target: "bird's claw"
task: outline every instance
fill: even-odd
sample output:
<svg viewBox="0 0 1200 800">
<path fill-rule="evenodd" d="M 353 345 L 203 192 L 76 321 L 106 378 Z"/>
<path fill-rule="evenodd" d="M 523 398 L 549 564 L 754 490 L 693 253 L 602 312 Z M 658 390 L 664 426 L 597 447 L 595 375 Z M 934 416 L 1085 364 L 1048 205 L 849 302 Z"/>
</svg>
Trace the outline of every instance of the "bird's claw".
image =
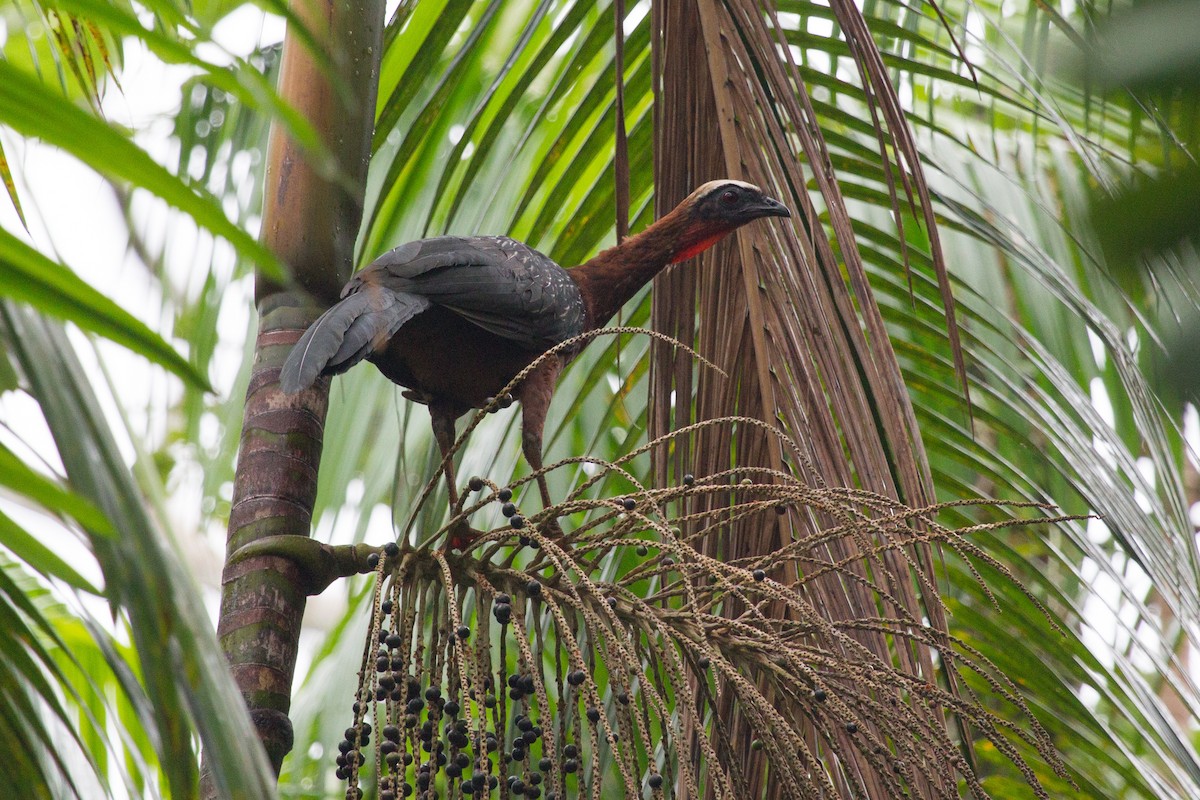
<svg viewBox="0 0 1200 800">
<path fill-rule="evenodd" d="M 565 538 L 565 534 L 561 527 L 557 518 L 551 518 L 541 522 L 538 526 L 539 532 L 544 536 L 550 539 L 560 541 Z"/>
<path fill-rule="evenodd" d="M 473 528 L 464 520 L 461 520 L 449 528 L 447 542 L 449 549 L 456 549 L 460 551 L 465 551 L 484 534 L 480 531 Z"/>
</svg>

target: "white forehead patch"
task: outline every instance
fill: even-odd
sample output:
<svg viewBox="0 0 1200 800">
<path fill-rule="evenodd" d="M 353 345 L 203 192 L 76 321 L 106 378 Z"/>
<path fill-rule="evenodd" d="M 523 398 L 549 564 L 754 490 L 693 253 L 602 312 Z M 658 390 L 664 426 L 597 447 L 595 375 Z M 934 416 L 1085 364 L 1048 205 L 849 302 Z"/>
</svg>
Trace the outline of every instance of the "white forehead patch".
<svg viewBox="0 0 1200 800">
<path fill-rule="evenodd" d="M 692 197 L 697 198 L 705 196 L 724 186 L 733 185 L 761 193 L 759 187 L 753 185 L 742 181 L 730 179 L 721 179 L 708 182 L 699 187 L 692 193 Z"/>
</svg>

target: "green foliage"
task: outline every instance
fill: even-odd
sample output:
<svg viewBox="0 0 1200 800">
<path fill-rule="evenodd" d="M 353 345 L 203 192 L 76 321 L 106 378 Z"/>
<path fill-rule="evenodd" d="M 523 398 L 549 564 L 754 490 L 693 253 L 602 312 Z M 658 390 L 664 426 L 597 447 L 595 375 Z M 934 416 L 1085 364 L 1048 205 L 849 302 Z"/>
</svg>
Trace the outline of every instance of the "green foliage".
<svg viewBox="0 0 1200 800">
<path fill-rule="evenodd" d="M 1052 503 L 1067 512 L 1103 514 L 1103 524 L 1056 523 L 1033 532 L 981 532 L 971 541 L 1007 566 L 1048 609 L 1065 635 L 1054 634 L 1029 599 L 976 562 L 1000 610 L 969 576 L 968 560 L 948 555 L 944 590 L 954 634 L 1012 678 L 1063 756 L 1078 792 L 1045 771 L 1038 774 L 1052 796 L 1173 798 L 1195 796 L 1200 780 L 1194 729 L 1198 699 L 1184 660 L 1200 621 L 1199 564 L 1188 508 L 1181 408 L 1136 368 L 1163 335 L 1155 304 L 1186 310 L 1198 307 L 1194 281 L 1116 283 L 1087 215 L 1089 187 L 1114 188 L 1113 175 L 1140 168 L 1168 142 L 1172 159 L 1187 160 L 1176 116 L 1153 95 L 1095 97 L 1047 68 L 1052 40 L 1067 48 L 1089 42 L 1097 8 L 1087 3 L 1065 17 L 1040 4 L 943 3 L 948 29 L 930 8 L 877 0 L 863 9 L 917 136 L 954 286 L 973 404 L 968 410 L 957 385 L 936 276 L 919 214 L 892 218 L 889 187 L 864 92 L 829 8 L 783 1 L 779 26 L 811 93 L 871 283 L 900 362 L 941 499 L 979 495 Z M 0 548 L 17 559 L 0 569 L 0 705 L 33 746 L 3 750 L 15 784 L 28 796 L 189 793 L 197 765 L 194 734 L 198 731 L 230 774 L 257 775 L 226 725 L 244 725 L 192 587 L 163 540 L 160 500 L 199 470 L 206 525 L 222 524 L 246 378 L 210 372 L 231 318 L 220 302 L 243 291 L 249 262 L 271 263 L 247 232 L 257 202 L 266 120 L 281 119 L 317 153 L 317 137 L 280 106 L 262 75 L 270 56 L 224 67 L 203 60 L 197 48 L 227 6 L 151 3 L 152 25 L 121 4 L 72 2 L 61 7 L 101 28 L 109 53 L 88 67 L 39 42 L 36 60 L 0 63 L 1 175 L 16 202 L 12 141 L 29 136 L 56 145 L 122 186 L 161 198 L 233 246 L 245 261 L 179 280 L 178 267 L 147 253 L 173 324 L 153 333 L 19 235 L 3 232 L 4 294 L 118 342 L 190 381 L 171 420 L 168 445 L 102 412 L 68 367 L 79 344 L 34 321 L 44 345 L 21 358 L 3 389 L 33 399 L 56 432 L 61 470 L 0 463 L 0 480 L 40 509 L 0 518 Z M 388 30 L 361 261 L 407 239 L 440 232 L 510 233 L 571 264 L 613 240 L 613 10 L 609 4 L 447 1 L 401 5 Z M 316 521 L 319 536 L 379 543 L 395 535 L 387 508 L 409 509 L 437 461 L 424 415 L 368 369 L 334 383 Z M 564 378 L 547 427 L 548 462 L 586 452 L 610 460 L 645 440 L 649 347 L 637 339 L 592 344 Z M 344 604 L 301 676 L 296 702 L 297 746 L 282 776 L 286 796 L 322 796 L 332 785 L 331 754 L 346 720 L 370 594 L 361 580 L 328 591 Z M 163 61 L 195 69 L 174 124 L 180 158 L 163 166 L 94 111 L 92 92 L 122 71 L 121 40 L 131 35 Z M 652 216 L 653 102 L 648 18 L 638 6 L 627 25 L 625 87 L 635 230 Z M 512 410 L 490 417 L 474 434 L 458 470 L 506 484 L 523 474 Z M 1006 759 L 983 743 L 975 750 L 984 787 L 995 797 L 1018 797 L 1029 791 Z M 79 610 L 99 583 L 118 621 Z M 552 475 L 556 497 L 587 478 L 582 464 Z M 442 506 L 427 502 L 414 528 L 434 530 L 445 520 Z M 22 25 L 9 22 L 6 52 L 30 52 Z M 596 494 L 613 497 L 632 490 L 626 479 L 605 477 Z M 114 453 L 111 430 L 137 441 L 132 460 Z M 218 109 L 223 122 L 201 138 L 195 125 Z M 961 511 L 955 526 L 1007 518 Z M 228 166 L 239 153 L 255 163 L 240 179 Z M 643 297 L 625 321 L 643 325 L 650 307 Z M 43 532 L 66 524 L 69 552 Z M 4 332 L 5 363 L 18 356 L 11 326 Z M 622 575 L 631 560 L 614 556 L 602 568 Z M 648 482 L 649 459 L 631 464 L 634 479 Z M 57 753 L 80 753 L 67 773 Z M 225 394 L 206 396 L 204 375 Z"/>
</svg>

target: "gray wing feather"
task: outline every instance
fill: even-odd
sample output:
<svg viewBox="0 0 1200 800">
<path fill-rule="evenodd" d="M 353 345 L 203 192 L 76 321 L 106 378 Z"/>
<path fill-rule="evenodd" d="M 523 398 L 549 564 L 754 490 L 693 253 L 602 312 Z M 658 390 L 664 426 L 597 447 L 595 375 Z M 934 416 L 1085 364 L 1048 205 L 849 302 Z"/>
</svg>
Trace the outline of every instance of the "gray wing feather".
<svg viewBox="0 0 1200 800">
<path fill-rule="evenodd" d="M 280 375 L 280 386 L 285 393 L 294 394 L 308 387 L 322 375 L 340 374 L 372 353 L 377 347 L 392 337 L 404 323 L 430 306 L 430 301 L 420 296 L 372 288 L 349 295 L 325 312 L 299 339 L 286 360 Z"/>
<path fill-rule="evenodd" d="M 506 237 L 439 237 L 410 243 L 383 254 L 359 274 L 375 273 L 372 280 L 395 290 L 422 296 L 456 313 L 481 328 L 532 349 L 544 349 L 582 332 L 584 325 L 584 307 L 578 288 L 567 272 L 542 253 Z M 363 280 L 356 277 L 345 291 L 355 292 Z M 386 271 L 386 277 L 378 277 L 378 271 Z"/>
</svg>

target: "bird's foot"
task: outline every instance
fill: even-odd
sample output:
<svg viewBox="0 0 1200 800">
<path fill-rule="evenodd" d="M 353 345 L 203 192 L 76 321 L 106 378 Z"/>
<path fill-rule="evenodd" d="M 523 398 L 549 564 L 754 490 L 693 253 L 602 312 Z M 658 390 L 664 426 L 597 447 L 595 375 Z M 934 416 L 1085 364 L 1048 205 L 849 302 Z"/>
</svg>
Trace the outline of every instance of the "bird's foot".
<svg viewBox="0 0 1200 800">
<path fill-rule="evenodd" d="M 450 549 L 456 549 L 460 551 L 465 551 L 484 534 L 482 532 L 473 528 L 464 520 L 461 520 L 449 528 L 447 543 Z"/>
<path fill-rule="evenodd" d="M 538 525 L 538 529 L 541 534 L 546 537 L 553 540 L 560 541 L 565 538 L 565 534 L 561 527 L 557 518 L 551 518 L 542 522 Z"/>
</svg>

